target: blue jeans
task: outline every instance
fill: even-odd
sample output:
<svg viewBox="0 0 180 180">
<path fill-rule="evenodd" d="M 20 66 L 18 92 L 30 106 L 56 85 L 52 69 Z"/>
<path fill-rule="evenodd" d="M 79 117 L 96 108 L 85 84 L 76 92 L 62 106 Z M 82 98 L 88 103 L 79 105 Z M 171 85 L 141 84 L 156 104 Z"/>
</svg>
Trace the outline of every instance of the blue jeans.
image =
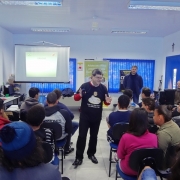
<svg viewBox="0 0 180 180">
<path fill-rule="evenodd" d="M 74 121 L 72 121 L 72 135 L 74 135 L 74 134 L 78 128 L 79 127 L 79 123 Z"/>
<path fill-rule="evenodd" d="M 141 180 L 157 180 L 157 178 L 156 174 L 154 170 L 150 168 L 146 169 L 142 172 Z"/>
</svg>

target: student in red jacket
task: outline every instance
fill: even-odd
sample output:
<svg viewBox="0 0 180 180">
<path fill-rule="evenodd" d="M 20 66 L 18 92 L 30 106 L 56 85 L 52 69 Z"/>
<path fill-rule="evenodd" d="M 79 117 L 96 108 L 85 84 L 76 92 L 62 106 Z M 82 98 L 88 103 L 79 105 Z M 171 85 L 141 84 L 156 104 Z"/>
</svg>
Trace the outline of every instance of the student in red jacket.
<svg viewBox="0 0 180 180">
<path fill-rule="evenodd" d="M 3 102 L 4 102 L 1 98 L 0 100 L 0 129 L 5 125 L 11 122 L 8 118 L 4 111 L 4 107 Z"/>
</svg>

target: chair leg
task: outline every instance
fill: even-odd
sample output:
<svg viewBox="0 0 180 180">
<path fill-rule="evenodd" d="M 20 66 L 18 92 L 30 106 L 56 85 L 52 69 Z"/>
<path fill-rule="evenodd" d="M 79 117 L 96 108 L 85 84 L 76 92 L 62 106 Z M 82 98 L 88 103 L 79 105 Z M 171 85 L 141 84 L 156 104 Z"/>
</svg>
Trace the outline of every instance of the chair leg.
<svg viewBox="0 0 180 180">
<path fill-rule="evenodd" d="M 111 174 L 111 167 L 112 155 L 112 148 L 110 148 L 109 163 L 109 178 Z"/>
<path fill-rule="evenodd" d="M 65 151 L 61 150 L 61 172 L 63 175 L 63 160 L 64 156 L 63 158 L 64 154 L 64 152 Z"/>
<path fill-rule="evenodd" d="M 117 180 L 117 175 L 118 173 L 116 168 L 116 171 L 115 180 Z"/>
</svg>

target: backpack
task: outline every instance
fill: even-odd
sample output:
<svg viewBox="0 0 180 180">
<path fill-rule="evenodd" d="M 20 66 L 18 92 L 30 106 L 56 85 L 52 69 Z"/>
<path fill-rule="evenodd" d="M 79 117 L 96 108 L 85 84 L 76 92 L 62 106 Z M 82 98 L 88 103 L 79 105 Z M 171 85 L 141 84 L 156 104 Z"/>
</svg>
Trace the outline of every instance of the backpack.
<svg viewBox="0 0 180 180">
<path fill-rule="evenodd" d="M 74 95 L 74 93 L 72 89 L 70 88 L 66 88 L 62 90 L 62 96 L 65 97 L 70 97 Z"/>
</svg>

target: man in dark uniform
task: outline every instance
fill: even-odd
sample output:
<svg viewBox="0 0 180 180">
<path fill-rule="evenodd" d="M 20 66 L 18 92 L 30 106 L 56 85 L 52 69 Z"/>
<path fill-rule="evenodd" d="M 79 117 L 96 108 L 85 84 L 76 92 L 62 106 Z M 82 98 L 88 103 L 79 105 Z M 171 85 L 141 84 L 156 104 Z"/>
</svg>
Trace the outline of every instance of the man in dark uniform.
<svg viewBox="0 0 180 180">
<path fill-rule="evenodd" d="M 97 164 L 99 162 L 98 161 L 95 156 L 96 150 L 97 141 L 97 137 L 101 120 L 102 116 L 102 109 L 103 101 L 106 105 L 110 104 L 112 99 L 108 95 L 107 88 L 102 84 L 101 83 L 103 76 L 102 71 L 98 69 L 93 69 L 92 74 L 91 81 L 83 84 L 81 86 L 77 92 L 74 96 L 75 101 L 82 99 L 81 106 L 80 120 L 79 127 L 79 135 L 77 140 L 76 151 L 76 158 L 73 164 L 73 165 L 77 166 L 82 164 L 83 159 L 83 155 L 86 143 L 86 138 L 89 127 L 90 129 L 90 135 L 89 146 L 87 151 L 88 157 L 93 163 Z"/>
<path fill-rule="evenodd" d="M 141 76 L 137 74 L 138 67 L 136 66 L 132 66 L 131 71 L 129 75 L 125 76 L 123 83 L 125 89 L 131 89 L 133 92 L 133 103 L 134 101 L 137 105 L 139 101 L 139 97 L 141 89 L 143 86 L 143 80 Z"/>
</svg>

